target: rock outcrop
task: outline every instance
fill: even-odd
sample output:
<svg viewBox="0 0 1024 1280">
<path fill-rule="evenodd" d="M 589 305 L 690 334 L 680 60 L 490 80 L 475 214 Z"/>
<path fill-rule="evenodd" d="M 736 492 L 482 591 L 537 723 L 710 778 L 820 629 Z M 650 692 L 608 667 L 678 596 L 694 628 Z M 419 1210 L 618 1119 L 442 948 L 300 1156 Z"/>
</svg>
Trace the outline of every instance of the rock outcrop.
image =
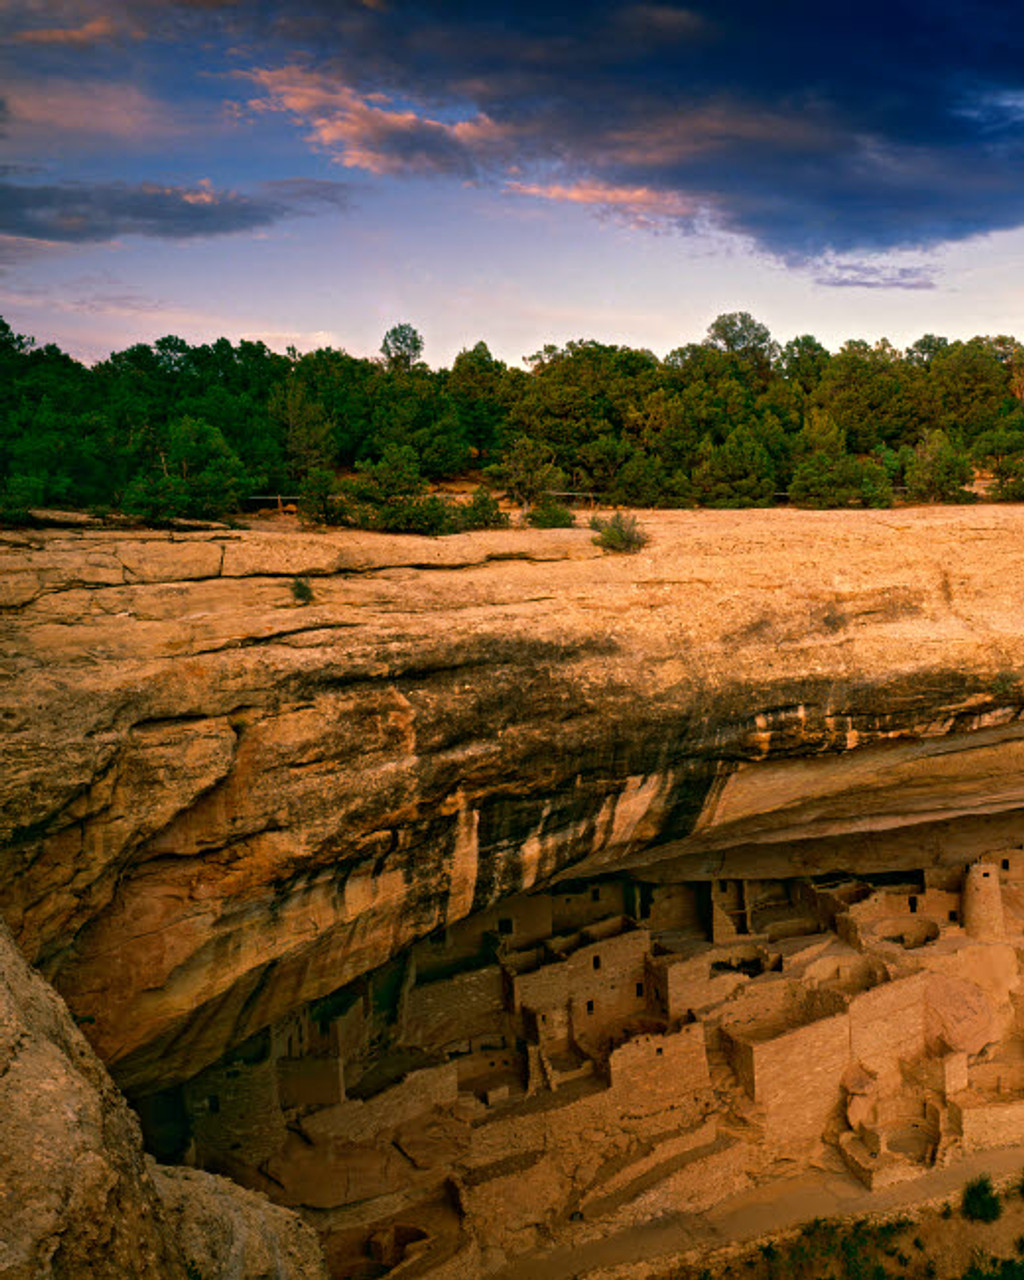
<svg viewBox="0 0 1024 1280">
<path fill-rule="evenodd" d="M 1024 644 L 1019 583 L 1024 582 L 1024 510 L 988 507 L 887 512 L 679 512 L 647 516 L 653 542 L 637 557 L 602 556 L 586 531 L 504 531 L 435 540 L 361 534 L 32 532 L 3 535 L 2 744 L 0 907 L 24 950 L 55 984 L 120 1084 L 141 1094 L 188 1077 L 300 1003 L 330 993 L 443 923 L 563 875 L 686 864 L 698 875 L 806 874 L 840 864 L 870 869 L 964 859 L 1019 830 L 1024 806 Z M 314 600 L 302 606 L 291 585 L 307 578 Z"/>
<path fill-rule="evenodd" d="M 147 1167 L 138 1121 L 52 989 L 25 964 L 6 927 L 0 921 L 0 1276 L 5 1280 L 79 1280 L 86 1276 L 99 1280 L 186 1280 L 192 1274 L 231 1280 L 313 1280 L 326 1274 L 316 1236 L 293 1213 L 271 1206 L 263 1197 L 203 1172 Z"/>
</svg>

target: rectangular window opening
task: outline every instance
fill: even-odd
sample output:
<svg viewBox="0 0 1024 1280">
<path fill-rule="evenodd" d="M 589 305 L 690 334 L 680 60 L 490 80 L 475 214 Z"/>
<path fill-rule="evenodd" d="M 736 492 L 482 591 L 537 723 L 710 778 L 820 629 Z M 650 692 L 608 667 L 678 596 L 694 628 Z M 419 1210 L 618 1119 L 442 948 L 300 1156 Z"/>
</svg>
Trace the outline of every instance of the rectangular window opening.
<svg viewBox="0 0 1024 1280">
<path fill-rule="evenodd" d="M 511 918 L 503 917 L 498 919 L 498 931 L 499 935 L 507 936 L 513 934 L 513 922 Z"/>
<path fill-rule="evenodd" d="M 589 999 L 586 1003 L 586 1011 L 588 1015 L 592 1015 L 594 1012 L 594 1001 Z"/>
<path fill-rule="evenodd" d="M 601 966 L 601 960 L 599 955 L 594 955 L 592 958 L 592 966 L 595 971 L 600 970 Z"/>
</svg>

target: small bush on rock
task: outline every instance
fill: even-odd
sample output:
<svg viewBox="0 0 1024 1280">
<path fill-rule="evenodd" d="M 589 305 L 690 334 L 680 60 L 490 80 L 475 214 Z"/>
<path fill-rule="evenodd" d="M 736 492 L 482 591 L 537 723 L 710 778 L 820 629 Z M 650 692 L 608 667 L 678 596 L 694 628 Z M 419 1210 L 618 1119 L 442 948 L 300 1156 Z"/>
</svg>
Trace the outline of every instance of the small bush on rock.
<svg viewBox="0 0 1024 1280">
<path fill-rule="evenodd" d="M 995 1222 L 1002 1214 L 1002 1204 L 992 1185 L 989 1175 L 982 1175 L 970 1181 L 965 1187 L 962 1195 L 961 1210 L 963 1217 L 970 1221 L 983 1222 Z"/>
<path fill-rule="evenodd" d="M 592 541 L 603 549 L 615 552 L 634 553 L 642 549 L 649 541 L 649 537 L 639 524 L 635 516 L 616 513 L 608 519 L 594 517 L 589 524 L 596 534 Z"/>
<path fill-rule="evenodd" d="M 547 494 L 532 509 L 527 515 L 527 522 L 534 527 L 543 529 L 570 528 L 575 526 L 575 517 L 570 509 Z"/>
</svg>

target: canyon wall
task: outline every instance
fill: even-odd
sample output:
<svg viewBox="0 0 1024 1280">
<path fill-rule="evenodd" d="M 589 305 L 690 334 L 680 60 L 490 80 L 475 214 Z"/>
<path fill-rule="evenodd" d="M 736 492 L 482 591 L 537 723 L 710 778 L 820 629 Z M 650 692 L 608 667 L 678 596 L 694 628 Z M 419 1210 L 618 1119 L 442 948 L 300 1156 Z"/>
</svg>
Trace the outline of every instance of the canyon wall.
<svg viewBox="0 0 1024 1280">
<path fill-rule="evenodd" d="M 80 1026 L 122 1086 L 141 1094 L 187 1078 L 298 1005 L 336 990 L 436 928 L 533 886 L 632 867 L 651 879 L 804 875 L 839 866 L 867 871 L 957 861 L 1019 839 L 1024 825 L 1024 601 L 1024 509 L 984 507 L 880 512 L 676 512 L 644 516 L 653 540 L 637 557 L 603 555 L 585 531 L 496 531 L 435 540 L 356 533 L 29 531 L 1 535 L 0 908 L 23 951 L 63 994 Z M 300 576 L 312 586 L 312 603 L 300 604 L 292 584 Z"/>
</svg>

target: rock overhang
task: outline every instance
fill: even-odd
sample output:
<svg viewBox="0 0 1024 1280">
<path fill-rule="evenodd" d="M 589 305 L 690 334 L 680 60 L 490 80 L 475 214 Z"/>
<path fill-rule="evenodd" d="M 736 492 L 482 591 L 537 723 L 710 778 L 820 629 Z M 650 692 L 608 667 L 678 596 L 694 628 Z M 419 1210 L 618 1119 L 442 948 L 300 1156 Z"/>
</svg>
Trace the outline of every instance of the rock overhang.
<svg viewBox="0 0 1024 1280">
<path fill-rule="evenodd" d="M 653 877 L 706 876 L 739 864 L 828 868 L 856 858 L 871 865 L 996 840 L 1020 815 L 1024 641 L 1017 624 L 1024 512 L 992 508 L 890 513 L 652 513 L 653 544 L 639 557 L 597 558 L 583 530 L 543 536 L 517 531 L 444 540 L 390 539 L 359 534 L 14 535 L 5 546 L 11 563 L 32 576 L 4 617 L 8 770 L 3 809 L 9 841 L 0 905 L 27 950 L 41 962 L 121 1081 L 140 1090 L 185 1077 L 297 1004 L 337 989 L 445 921 L 556 877 L 647 867 Z M 289 583 L 303 573 L 315 589 L 311 606 L 295 606 Z"/>
</svg>

